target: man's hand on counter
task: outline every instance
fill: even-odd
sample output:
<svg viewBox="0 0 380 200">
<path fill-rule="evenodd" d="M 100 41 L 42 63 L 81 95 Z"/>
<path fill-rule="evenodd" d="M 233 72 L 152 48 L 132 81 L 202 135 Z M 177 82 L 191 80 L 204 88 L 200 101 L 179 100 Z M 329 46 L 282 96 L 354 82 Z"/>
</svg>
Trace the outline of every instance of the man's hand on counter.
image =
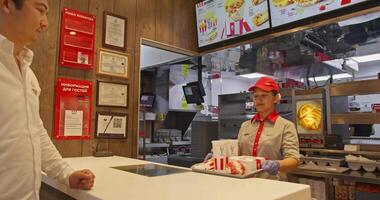
<svg viewBox="0 0 380 200">
<path fill-rule="evenodd" d="M 76 171 L 71 174 L 69 178 L 69 184 L 72 189 L 78 189 L 89 190 L 93 187 L 94 183 L 95 176 L 90 170 L 86 169 L 82 170 Z"/>
</svg>

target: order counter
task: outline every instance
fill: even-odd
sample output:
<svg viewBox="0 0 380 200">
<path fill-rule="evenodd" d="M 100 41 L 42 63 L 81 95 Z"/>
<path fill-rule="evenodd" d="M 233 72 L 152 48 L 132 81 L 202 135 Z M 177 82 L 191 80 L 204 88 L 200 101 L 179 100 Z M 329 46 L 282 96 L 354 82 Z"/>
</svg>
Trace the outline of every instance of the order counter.
<svg viewBox="0 0 380 200">
<path fill-rule="evenodd" d="M 112 200 L 127 199 L 132 199 L 144 200 L 151 199 L 174 200 L 182 199 L 183 200 L 209 200 L 254 199 L 267 200 L 271 199 L 286 200 L 311 200 L 310 186 L 306 185 L 255 178 L 245 179 L 240 179 L 211 175 L 192 172 L 190 169 L 158 164 L 160 167 L 168 166 L 182 171 L 168 175 L 152 176 L 148 173 L 141 175 L 116 169 L 111 167 L 123 166 L 126 168 L 133 165 L 152 164 L 149 162 L 123 157 L 114 156 L 101 158 L 91 157 L 66 158 L 65 160 L 75 169 L 89 169 L 95 173 L 95 184 L 92 190 L 88 191 L 78 190 L 71 189 L 64 185 L 59 183 L 43 174 L 43 186 L 41 190 L 45 195 L 51 191 L 77 199 L 89 200 L 98 199 Z M 51 197 L 55 193 L 51 193 L 49 199 L 55 199 Z"/>
</svg>

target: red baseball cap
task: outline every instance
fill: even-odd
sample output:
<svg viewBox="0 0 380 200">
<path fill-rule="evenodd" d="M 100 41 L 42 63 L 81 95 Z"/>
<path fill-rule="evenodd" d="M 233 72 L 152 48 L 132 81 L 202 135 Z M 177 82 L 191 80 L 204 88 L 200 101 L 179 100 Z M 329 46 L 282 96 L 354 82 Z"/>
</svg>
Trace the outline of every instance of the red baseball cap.
<svg viewBox="0 0 380 200">
<path fill-rule="evenodd" d="M 278 93 L 279 91 L 279 86 L 277 82 L 273 79 L 268 77 L 263 77 L 258 80 L 257 80 L 255 84 L 251 86 L 248 90 L 250 92 L 254 92 L 255 89 L 258 88 L 268 92 L 274 91 Z"/>
</svg>

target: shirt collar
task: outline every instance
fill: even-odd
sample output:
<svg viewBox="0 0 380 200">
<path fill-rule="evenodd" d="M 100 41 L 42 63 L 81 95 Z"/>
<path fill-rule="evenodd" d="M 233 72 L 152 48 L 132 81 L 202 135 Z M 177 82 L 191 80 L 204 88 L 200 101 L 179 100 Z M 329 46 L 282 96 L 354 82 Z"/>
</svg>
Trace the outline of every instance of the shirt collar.
<svg viewBox="0 0 380 200">
<path fill-rule="evenodd" d="M 277 119 L 279 115 L 278 114 L 276 111 L 274 111 L 266 117 L 263 121 L 269 120 L 267 121 L 274 123 L 275 123 L 275 122 Z M 258 113 L 252 117 L 251 122 L 261 121 L 260 114 Z"/>
</svg>

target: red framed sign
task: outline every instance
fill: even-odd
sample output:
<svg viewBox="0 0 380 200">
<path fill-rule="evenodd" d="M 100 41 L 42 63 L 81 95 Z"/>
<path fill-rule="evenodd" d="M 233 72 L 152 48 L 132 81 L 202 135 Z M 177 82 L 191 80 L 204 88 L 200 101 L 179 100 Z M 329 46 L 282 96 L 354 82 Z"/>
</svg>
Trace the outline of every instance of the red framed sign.
<svg viewBox="0 0 380 200">
<path fill-rule="evenodd" d="M 60 46 L 60 65 L 66 67 L 81 69 L 85 70 L 89 70 L 93 69 L 94 64 L 95 44 L 95 31 L 96 25 L 95 20 L 95 16 L 85 13 L 73 10 L 68 8 L 64 8 L 62 15 Z"/>
<path fill-rule="evenodd" d="M 75 80 L 62 78 L 58 78 L 56 84 L 56 91 L 55 114 L 55 126 L 54 130 L 56 139 L 90 139 L 90 135 L 92 114 L 92 103 L 93 83 L 89 81 Z"/>
</svg>

